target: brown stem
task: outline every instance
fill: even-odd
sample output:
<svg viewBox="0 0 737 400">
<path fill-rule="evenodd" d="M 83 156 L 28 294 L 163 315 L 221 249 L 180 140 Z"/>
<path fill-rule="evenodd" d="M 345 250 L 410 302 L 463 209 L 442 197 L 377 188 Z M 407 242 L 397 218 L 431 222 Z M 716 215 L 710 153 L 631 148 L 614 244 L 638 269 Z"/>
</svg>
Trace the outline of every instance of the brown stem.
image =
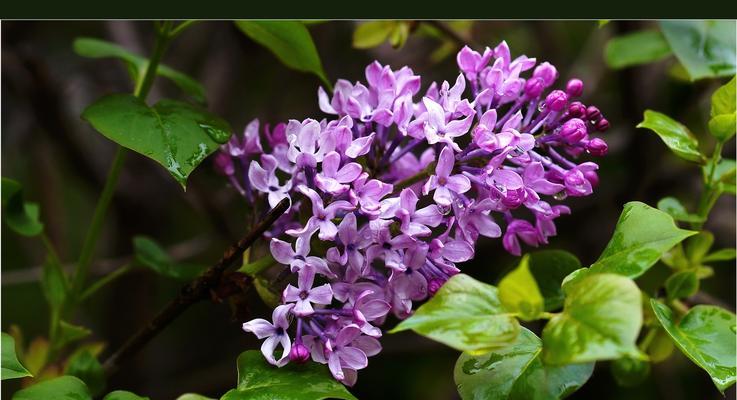
<svg viewBox="0 0 737 400">
<path fill-rule="evenodd" d="M 228 248 L 224 253 L 221 259 L 193 281 L 183 287 L 178 296 L 174 299 L 146 325 L 125 342 L 122 347 L 115 352 L 105 361 L 103 366 L 107 375 L 112 375 L 117 369 L 120 364 L 142 349 L 146 344 L 191 305 L 208 297 L 210 290 L 217 286 L 223 273 L 236 262 L 239 257 L 289 208 L 289 199 L 283 199 L 262 219 L 260 223 L 239 241 Z"/>
<path fill-rule="evenodd" d="M 476 43 L 472 40 L 464 37 L 445 23 L 441 21 L 433 20 L 429 20 L 427 21 L 423 21 L 434 27 L 440 31 L 449 38 L 456 42 L 459 46 L 470 45 L 476 47 Z"/>
</svg>

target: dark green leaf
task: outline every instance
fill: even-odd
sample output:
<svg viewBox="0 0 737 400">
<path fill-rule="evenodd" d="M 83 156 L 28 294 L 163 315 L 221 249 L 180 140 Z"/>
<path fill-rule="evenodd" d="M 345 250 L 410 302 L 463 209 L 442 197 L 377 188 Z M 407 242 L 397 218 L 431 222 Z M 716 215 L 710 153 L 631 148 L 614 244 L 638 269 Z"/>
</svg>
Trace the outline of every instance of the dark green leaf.
<svg viewBox="0 0 737 400">
<path fill-rule="evenodd" d="M 681 229 L 676 226 L 672 218 L 667 214 L 640 202 L 631 202 L 624 205 L 624 209 L 619 219 L 612 238 L 599 258 L 590 268 L 591 272 L 610 272 L 633 278 L 640 276 L 659 260 L 662 255 L 674 246 L 686 238 L 695 234 L 696 232 Z"/>
<path fill-rule="evenodd" d="M 646 110 L 644 114 L 644 120 L 636 127 L 649 129 L 655 132 L 669 148 L 673 153 L 682 158 L 689 161 L 701 163 L 704 161 L 704 156 L 699 152 L 697 140 L 686 126 L 672 119 L 664 114 L 650 110 Z"/>
<path fill-rule="evenodd" d="M 73 325 L 67 322 L 62 320 L 59 325 L 59 335 L 58 339 L 59 343 L 58 346 L 62 347 L 68 344 L 82 339 L 90 335 L 91 331 L 85 327 Z"/>
<path fill-rule="evenodd" d="M 2 216 L 8 226 L 15 232 L 24 236 L 35 236 L 39 234 L 43 231 L 43 225 L 39 219 L 39 206 L 35 203 L 29 203 L 24 201 L 22 190 L 22 186 L 17 181 L 6 178 L 2 178 Z"/>
<path fill-rule="evenodd" d="M 416 332 L 461 351 L 480 353 L 504 346 L 514 341 L 519 331 L 519 322 L 502 304 L 499 298 L 498 291 L 495 287 L 478 281 L 465 274 L 457 274 L 448 280 L 430 300 L 417 309 L 415 313 L 392 330 L 391 333 L 412 329 Z"/>
<path fill-rule="evenodd" d="M 605 59 L 608 66 L 616 69 L 653 62 L 664 58 L 672 54 L 670 47 L 661 33 L 655 30 L 645 30 L 620 36 L 610 39 L 605 48 Z"/>
<path fill-rule="evenodd" d="M 671 301 L 677 299 L 689 297 L 695 294 L 699 288 L 699 279 L 694 271 L 680 271 L 672 275 L 666 280 L 665 285 L 668 300 Z"/>
<path fill-rule="evenodd" d="M 203 271 L 205 267 L 201 265 L 178 263 L 173 260 L 156 242 L 149 238 L 144 236 L 136 236 L 133 240 L 135 257 L 136 261 L 142 265 L 162 275 L 177 279 L 186 280 L 190 280 L 196 277 Z"/>
<path fill-rule="evenodd" d="M 736 258 L 736 250 L 733 248 L 724 248 L 709 254 L 703 258 L 702 262 L 710 262 L 727 261 L 732 260 Z"/>
<path fill-rule="evenodd" d="M 0 344 L 1 350 L 1 369 L 0 380 L 13 379 L 25 377 L 33 375 L 19 362 L 16 353 L 15 341 L 12 336 L 2 331 Z"/>
<path fill-rule="evenodd" d="M 620 386 L 627 387 L 631 387 L 639 385 L 647 379 L 650 373 L 650 364 L 646 361 L 641 360 L 628 357 L 623 357 L 612 362 L 611 371 L 616 381 Z"/>
<path fill-rule="evenodd" d="M 82 349 L 72 354 L 64 371 L 65 375 L 75 376 L 85 382 L 88 387 L 91 394 L 97 396 L 105 389 L 106 381 L 105 373 L 102 366 L 95 356 L 94 357 L 88 349 Z"/>
<path fill-rule="evenodd" d="M 396 21 L 371 21 L 360 24 L 353 33 L 353 47 L 360 49 L 366 49 L 378 46 L 387 40 L 389 36 L 395 28 L 397 23 Z"/>
<path fill-rule="evenodd" d="M 705 221 L 703 220 L 705 219 L 695 214 L 690 214 L 680 202 L 679 200 L 673 197 L 665 197 L 658 202 L 657 207 L 658 209 L 667 213 L 677 221 L 686 222 L 692 222 L 696 223 Z"/>
<path fill-rule="evenodd" d="M 660 22 L 661 29 L 673 52 L 686 69 L 692 80 L 723 76 L 731 76 L 735 74 L 736 43 L 735 38 L 735 20 L 712 21 L 698 20 L 670 20 Z"/>
<path fill-rule="evenodd" d="M 535 334 L 523 327 L 514 343 L 491 352 L 475 356 L 464 352 L 455 364 L 454 377 L 461 398 L 465 400 L 560 399 L 576 390 L 586 382 L 593 372 L 593 363 L 553 366 L 542 363 L 540 357 L 542 342 Z"/>
<path fill-rule="evenodd" d="M 68 289 L 68 283 L 61 266 L 53 256 L 48 255 L 43 265 L 41 285 L 45 296 L 52 310 L 58 311 L 66 300 Z"/>
<path fill-rule="evenodd" d="M 238 388 L 228 391 L 220 400 L 269 400 L 273 399 L 286 400 L 309 400 L 334 399 L 357 400 L 354 396 L 341 384 L 331 376 L 326 366 L 315 363 L 309 363 L 302 365 L 289 364 L 282 368 L 277 368 L 267 363 L 260 352 L 251 350 L 242 353 L 238 358 Z"/>
<path fill-rule="evenodd" d="M 275 54 L 283 64 L 299 71 L 315 73 L 329 88 L 331 85 L 323 69 L 319 55 L 309 32 L 302 22 L 294 21 L 251 21 L 237 21 L 236 24 L 240 30 L 252 39 Z"/>
<path fill-rule="evenodd" d="M 119 390 L 108 393 L 102 400 L 149 400 L 149 397 L 144 397 L 140 396 L 128 391 Z"/>
<path fill-rule="evenodd" d="M 77 38 L 74 42 L 73 46 L 76 53 L 82 56 L 90 58 L 117 58 L 125 62 L 130 71 L 132 71 L 133 77 L 138 84 L 146 69 L 149 62 L 148 59 L 135 54 L 116 44 L 102 40 L 91 38 Z M 197 102 L 201 103 L 205 103 L 205 92 L 203 87 L 194 79 L 183 73 L 173 69 L 160 63 L 157 69 L 157 74 L 161 76 L 169 79 L 173 82 L 184 92 Z"/>
<path fill-rule="evenodd" d="M 541 251 L 530 253 L 529 266 L 545 302 L 545 311 L 552 311 L 563 307 L 564 296 L 561 285 L 565 277 L 582 266 L 579 261 L 573 254 L 560 250 L 545 250 Z"/>
<path fill-rule="evenodd" d="M 504 306 L 511 312 L 516 313 L 519 318 L 528 321 L 538 319 L 544 310 L 544 300 L 541 294 L 535 279 L 530 271 L 529 263 L 530 255 L 525 255 L 516 268 L 503 277 L 499 284 L 499 298 Z"/>
<path fill-rule="evenodd" d="M 225 121 L 189 104 L 171 100 L 162 100 L 153 107 L 147 105 L 135 96 L 126 94 L 118 94 L 102 98 L 87 108 L 81 116 L 89 122 L 102 134 L 122 146 L 135 151 L 156 161 L 166 168 L 175 179 L 185 188 L 188 176 L 208 155 L 217 150 L 218 146 L 228 141 L 232 131 Z"/>
<path fill-rule="evenodd" d="M 14 393 L 13 400 L 93 400 L 89 390 L 83 381 L 73 376 L 63 376 L 43 381 Z"/>
<path fill-rule="evenodd" d="M 616 274 L 591 274 L 567 285 L 565 303 L 563 311 L 552 318 L 543 330 L 544 359 L 547 364 L 567 364 L 619 358 L 623 356 L 642 357 L 635 343 L 642 324 L 642 312 L 641 295 L 637 285 L 630 279 Z"/>
<path fill-rule="evenodd" d="M 703 369 L 708 372 L 718 389 L 723 391 L 735 383 L 736 360 L 735 355 L 737 351 L 735 330 L 737 329 L 735 315 L 730 312 L 715 306 L 698 305 L 689 310 L 687 314 L 679 321 L 669 307 L 653 299 L 651 304 L 657 318 L 661 324 L 672 338 L 676 345 L 686 356 Z"/>
</svg>

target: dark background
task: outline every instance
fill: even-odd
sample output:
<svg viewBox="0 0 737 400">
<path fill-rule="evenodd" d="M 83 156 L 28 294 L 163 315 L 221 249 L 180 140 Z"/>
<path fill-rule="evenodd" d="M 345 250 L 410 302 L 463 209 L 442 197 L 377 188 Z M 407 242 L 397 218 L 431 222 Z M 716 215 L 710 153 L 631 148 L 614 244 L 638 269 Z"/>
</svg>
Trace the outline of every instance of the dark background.
<svg viewBox="0 0 737 400">
<path fill-rule="evenodd" d="M 20 180 L 29 199 L 40 203 L 47 232 L 65 262 L 75 261 L 116 146 L 79 119 L 82 110 L 102 94 L 132 91 L 124 66 L 116 60 L 90 60 L 77 56 L 70 47 L 75 36 L 90 36 L 114 41 L 139 54 L 149 54 L 154 39 L 151 22 L 69 22 L 6 22 L 2 23 L 2 176 Z M 611 153 L 600 162 L 601 185 L 591 197 L 567 200 L 574 214 L 558 219 L 559 234 L 548 247 L 574 252 L 586 266 L 595 260 L 606 245 L 624 203 L 634 199 L 653 205 L 662 197 L 672 194 L 694 210 L 700 191 L 700 170 L 671 155 L 655 134 L 635 128 L 646 108 L 660 111 L 686 123 L 699 138 L 706 153 L 714 146 L 706 131 L 711 92 L 723 83 L 713 79 L 690 84 L 668 76 L 672 60 L 614 72 L 603 63 L 604 43 L 614 35 L 651 25 L 645 22 L 612 22 L 600 29 L 595 21 L 561 22 L 475 22 L 471 32 L 474 41 L 492 47 L 504 38 L 510 45 L 514 57 L 522 53 L 557 66 L 562 86 L 567 78 L 578 77 L 585 81 L 584 102 L 598 105 L 613 127 L 605 134 Z M 228 245 L 247 230 L 244 202 L 212 169 L 209 160 L 191 175 L 186 194 L 165 170 L 145 157 L 129 153 L 97 252 L 94 275 L 100 276 L 122 264 L 131 253 L 131 237 L 142 233 L 155 238 L 179 258 L 211 265 Z M 313 76 L 285 68 L 273 55 L 244 36 L 228 22 L 202 22 L 188 30 L 172 44 L 163 61 L 197 79 L 205 85 L 209 110 L 226 118 L 238 132 L 254 117 L 271 123 L 320 116 L 315 92 L 320 82 Z M 127 389 L 154 399 L 170 399 L 189 391 L 217 397 L 236 385 L 235 357 L 244 350 L 258 348 L 259 341 L 240 330 L 241 320 L 233 318 L 228 304 L 196 304 L 110 379 L 109 389 Z M 369 362 L 352 391 L 358 398 L 457 399 L 451 373 L 458 352 L 408 332 L 382 337 L 384 351 Z M 374 59 L 397 68 L 407 64 L 423 77 L 423 89 L 431 80 L 454 80 L 457 74 L 454 55 L 436 64 L 429 55 L 441 44 L 437 39 L 415 36 L 399 51 L 386 44 L 371 50 L 356 50 L 350 46 L 355 23 L 342 20 L 309 26 L 329 78 L 363 79 L 364 66 Z M 141 269 L 130 273 L 94 297 L 80 310 L 77 321 L 93 330 L 93 339 L 108 342 L 108 350 L 119 346 L 176 294 L 180 284 Z M 2 330 L 18 323 L 28 341 L 47 332 L 47 308 L 37 281 L 45 252 L 38 240 L 20 238 L 2 226 Z M 572 399 L 722 399 L 705 372 L 677 352 L 666 362 L 654 365 L 650 380 L 632 389 L 618 388 L 609 371 L 609 362 L 598 363 L 593 377 Z M 477 247 L 476 259 L 463 266 L 463 271 L 488 282 L 496 282 L 516 261 L 503 251 L 500 240 L 482 240 Z M 716 237 L 715 249 L 735 245 L 735 200 L 725 195 L 716 205 L 706 226 Z M 716 277 L 702 281 L 702 288 L 735 308 L 735 262 L 715 264 Z M 171 83 L 158 79 L 148 99 L 152 102 L 163 96 L 182 96 Z M 247 294 L 249 318 L 271 315 L 254 291 Z M 668 269 L 659 264 L 638 283 L 661 282 Z M 5 381 L 2 393 L 7 396 L 18 388 L 18 381 Z M 734 157 L 734 139 L 727 146 L 725 156 Z M 734 398 L 734 388 L 726 396 Z"/>
</svg>

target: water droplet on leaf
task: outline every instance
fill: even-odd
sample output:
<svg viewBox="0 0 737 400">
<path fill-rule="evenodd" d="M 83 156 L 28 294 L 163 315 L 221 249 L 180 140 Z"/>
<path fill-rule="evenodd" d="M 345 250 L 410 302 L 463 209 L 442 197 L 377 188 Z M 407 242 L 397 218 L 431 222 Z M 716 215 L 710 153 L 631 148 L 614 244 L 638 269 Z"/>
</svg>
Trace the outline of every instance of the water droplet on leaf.
<svg viewBox="0 0 737 400">
<path fill-rule="evenodd" d="M 220 144 L 224 144 L 227 143 L 231 135 L 230 132 L 224 130 L 215 126 L 209 124 L 203 123 L 197 123 L 208 135 L 212 140 Z"/>
</svg>

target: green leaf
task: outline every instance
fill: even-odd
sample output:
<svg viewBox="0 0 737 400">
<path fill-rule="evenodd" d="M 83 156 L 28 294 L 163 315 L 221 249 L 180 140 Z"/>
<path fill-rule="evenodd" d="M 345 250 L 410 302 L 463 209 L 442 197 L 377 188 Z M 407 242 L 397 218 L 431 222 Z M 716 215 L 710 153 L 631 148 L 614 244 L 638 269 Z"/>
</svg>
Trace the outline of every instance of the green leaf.
<svg viewBox="0 0 737 400">
<path fill-rule="evenodd" d="M 616 37 L 609 40 L 605 49 L 605 61 L 609 67 L 616 69 L 658 61 L 672 54 L 670 47 L 661 33 L 655 30 L 645 30 Z"/>
<path fill-rule="evenodd" d="M 91 394 L 95 396 L 99 394 L 105 389 L 106 381 L 105 373 L 102 366 L 95 356 L 94 357 L 88 349 L 81 349 L 70 356 L 69 360 L 64 372 L 65 375 L 75 376 L 85 382 L 88 387 Z"/>
<path fill-rule="evenodd" d="M 694 223 L 703 222 L 705 219 L 695 214 L 688 213 L 685 207 L 681 204 L 679 200 L 673 197 L 665 197 L 656 204 L 658 209 L 667 213 L 677 221 Z"/>
<path fill-rule="evenodd" d="M 538 319 L 544 310 L 544 300 L 541 294 L 535 279 L 530 271 L 529 264 L 530 255 L 525 255 L 520 262 L 517 268 L 508 273 L 499 283 L 499 298 L 504 306 L 511 312 L 516 313 L 520 319 L 527 321 Z"/>
<path fill-rule="evenodd" d="M 309 32 L 302 22 L 295 21 L 236 21 L 237 27 L 249 37 L 272 52 L 285 65 L 295 70 L 314 73 L 329 87 L 332 87 L 322 67 L 319 55 Z"/>
<path fill-rule="evenodd" d="M 661 29 L 673 52 L 689 73 L 691 80 L 724 76 L 731 76 L 735 74 L 736 43 L 735 38 L 735 21 L 724 20 L 720 21 L 690 20 L 671 20 L 659 22 Z"/>
<path fill-rule="evenodd" d="M 728 261 L 737 258 L 736 249 L 732 248 L 725 248 L 711 253 L 705 256 L 702 261 L 705 262 L 709 262 Z"/>
<path fill-rule="evenodd" d="M 82 326 L 78 326 L 74 325 L 62 320 L 59 325 L 59 335 L 58 340 L 59 342 L 58 347 L 60 348 L 68 344 L 85 338 L 91 334 L 90 330 Z"/>
<path fill-rule="evenodd" d="M 196 277 L 203 271 L 205 267 L 201 265 L 178 263 L 173 260 L 154 240 L 144 236 L 137 236 L 133 239 L 135 259 L 138 263 L 162 275 L 173 278 L 183 280 L 190 280 Z"/>
<path fill-rule="evenodd" d="M 627 387 L 637 386 L 646 380 L 650 373 L 650 363 L 642 360 L 628 357 L 623 357 L 612 362 L 611 371 L 615 380 L 620 386 Z"/>
<path fill-rule="evenodd" d="M 144 397 L 140 396 L 128 391 L 119 390 L 108 393 L 102 400 L 149 400 L 149 397 Z"/>
<path fill-rule="evenodd" d="M 730 312 L 715 306 L 698 305 L 689 310 L 678 323 L 672 310 L 667 306 L 653 299 L 651 305 L 658 320 L 671 337 L 676 345 L 686 356 L 703 369 L 708 372 L 717 388 L 722 392 L 735 383 L 736 360 L 735 355 L 737 351 L 735 330 L 737 329 L 735 315 Z"/>
<path fill-rule="evenodd" d="M 714 235 L 708 231 L 699 231 L 696 235 L 692 236 L 685 241 L 685 254 L 692 265 L 698 265 L 702 260 L 714 243 Z"/>
<path fill-rule="evenodd" d="M 378 46 L 388 39 L 389 36 L 395 28 L 397 23 L 396 21 L 371 21 L 360 24 L 353 33 L 353 48 L 366 49 Z"/>
<path fill-rule="evenodd" d="M 657 262 L 664 253 L 686 238 L 695 234 L 696 232 L 678 228 L 671 217 L 667 214 L 640 202 L 630 202 L 624 205 L 624 209 L 619 219 L 612 238 L 597 261 L 590 268 L 591 272 L 608 272 L 635 278 L 641 275 Z"/>
<path fill-rule="evenodd" d="M 60 310 L 67 297 L 68 291 L 68 283 L 63 271 L 62 267 L 54 257 L 50 255 L 48 255 L 43 265 L 41 284 L 42 290 L 53 312 Z"/>
<path fill-rule="evenodd" d="M 162 100 L 152 107 L 130 94 L 117 94 L 102 98 L 90 106 L 83 112 L 82 117 L 92 124 L 94 128 L 111 140 L 127 148 L 153 159 L 166 168 L 170 173 L 184 188 L 189 175 L 208 155 L 217 150 L 218 146 L 229 141 L 231 130 L 227 122 L 187 103 L 170 100 Z"/>
<path fill-rule="evenodd" d="M 573 254 L 560 250 L 545 250 L 530 253 L 529 266 L 531 272 L 544 299 L 545 307 L 545 311 L 551 311 L 559 309 L 563 306 L 564 300 L 564 294 L 561 286 L 564 279 L 572 272 L 582 267 L 579 261 Z"/>
<path fill-rule="evenodd" d="M 74 51 L 81 56 L 91 58 L 117 58 L 125 62 L 130 71 L 132 71 L 134 81 L 138 84 L 146 70 L 149 60 L 146 58 L 130 52 L 124 48 L 116 44 L 102 40 L 91 38 L 76 38 L 73 44 Z M 200 103 L 205 103 L 205 91 L 202 85 L 194 79 L 183 73 L 160 63 L 157 69 L 157 74 L 161 76 L 169 79 L 194 100 Z"/>
<path fill-rule="evenodd" d="M 686 160 L 699 163 L 703 163 L 704 157 L 700 152 L 698 148 L 698 141 L 688 129 L 687 127 L 680 123 L 661 113 L 651 110 L 646 110 L 644 114 L 644 120 L 636 127 L 649 129 L 655 132 L 674 154 Z"/>
<path fill-rule="evenodd" d="M 211 398 L 197 394 L 192 393 L 188 393 L 180 396 L 175 400 L 216 400 Z"/>
<path fill-rule="evenodd" d="M 699 290 L 699 279 L 694 271 L 680 271 L 672 275 L 666 280 L 665 285 L 668 300 L 671 301 L 677 299 L 693 296 Z"/>
<path fill-rule="evenodd" d="M 417 309 L 413 315 L 399 324 L 390 333 L 411 329 L 420 334 L 459 350 L 480 353 L 504 346 L 514 341 L 519 331 L 519 324 L 516 318 L 504 308 L 499 298 L 498 291 L 495 287 L 478 281 L 465 274 L 457 274 L 448 280 L 430 300 Z"/>
<path fill-rule="evenodd" d="M 33 375 L 20 363 L 17 357 L 14 338 L 10 335 L 2 331 L 0 347 L 2 351 L 0 380 L 13 379 L 25 377 Z"/>
<path fill-rule="evenodd" d="M 40 234 L 43 230 L 43 224 L 39 219 L 39 209 L 38 204 L 25 202 L 23 197 L 22 186 L 17 181 L 6 178 L 1 178 L 2 186 L 1 190 L 2 194 L 2 216 L 8 226 L 17 233 L 24 236 L 35 236 Z"/>
<path fill-rule="evenodd" d="M 489 400 L 536 399 L 557 399 L 565 397 L 583 385 L 593 373 L 593 363 L 554 366 L 545 364 L 541 361 L 542 342 L 535 334 L 525 328 L 522 328 L 514 343 L 490 352 L 476 356 L 466 353 L 461 355 L 455 365 L 454 377 L 460 397 L 465 400 Z"/>
<path fill-rule="evenodd" d="M 737 164 L 734 159 L 724 158 L 719 161 L 716 167 L 714 173 L 714 177 L 715 181 L 729 183 L 733 185 L 735 184 L 735 178 L 737 170 Z M 702 166 L 702 171 L 705 179 L 710 172 L 710 169 L 708 165 Z"/>
<path fill-rule="evenodd" d="M 736 114 L 737 108 L 736 103 L 735 76 L 728 83 L 716 90 L 712 96 L 711 119 L 709 122 L 709 130 L 717 139 L 724 142 L 730 138 L 735 134 Z"/>
<path fill-rule="evenodd" d="M 625 356 L 641 357 L 635 343 L 642 324 L 642 312 L 641 295 L 637 285 L 630 279 L 616 274 L 591 274 L 569 285 L 566 290 L 566 297 L 563 312 L 554 316 L 545 327 L 543 331 L 544 355 L 545 362 L 553 364 L 566 364 L 619 358 Z"/>
<path fill-rule="evenodd" d="M 673 353 L 674 347 L 673 341 L 668 333 L 663 328 L 658 328 L 657 332 L 647 348 L 647 353 L 652 363 L 656 363 L 664 361 Z"/>
<path fill-rule="evenodd" d="M 14 394 L 13 400 L 92 400 L 92 396 L 84 382 L 77 378 L 72 376 L 62 376 L 53 379 L 42 381 L 24 389 L 20 390 Z"/>
<path fill-rule="evenodd" d="M 309 363 L 302 365 L 289 364 L 282 368 L 277 368 L 268 364 L 259 351 L 250 350 L 242 353 L 238 358 L 238 388 L 228 391 L 220 400 L 254 400 L 258 399 L 303 400 L 337 399 L 357 400 L 342 384 L 333 379 L 326 366 L 315 363 Z"/>
</svg>

